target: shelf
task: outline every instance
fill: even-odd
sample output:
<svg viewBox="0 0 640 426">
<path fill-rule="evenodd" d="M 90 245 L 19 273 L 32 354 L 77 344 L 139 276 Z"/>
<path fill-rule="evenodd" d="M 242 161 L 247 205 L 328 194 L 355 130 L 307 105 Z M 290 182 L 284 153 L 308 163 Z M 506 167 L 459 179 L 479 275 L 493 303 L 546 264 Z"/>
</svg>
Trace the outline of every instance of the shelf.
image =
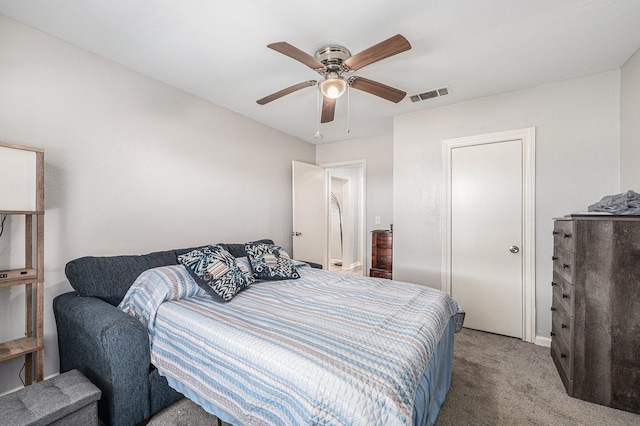
<svg viewBox="0 0 640 426">
<path fill-rule="evenodd" d="M 2 192 L 0 216 L 18 216 L 17 227 L 24 227 L 24 245 L 16 245 L 17 251 L 24 253 L 24 262 L 17 268 L 0 271 L 0 288 L 24 285 L 25 328 L 24 337 L 0 343 L 0 362 L 24 356 L 24 381 L 26 385 L 43 380 L 44 350 L 44 330 L 43 323 L 44 299 L 44 150 L 0 142 L 0 150 L 3 154 L 0 158 L 0 169 L 4 172 L 14 167 L 14 173 L 4 173 L 1 189 L 7 193 Z M 29 200 L 31 196 L 30 185 L 32 181 L 35 185 L 34 200 Z M 32 173 L 31 161 L 34 161 L 33 168 L 35 179 L 25 175 Z M 22 153 L 18 151 L 29 151 L 33 153 Z M 10 237 L 8 243 L 12 246 Z"/>
<path fill-rule="evenodd" d="M 28 354 L 36 352 L 43 349 L 43 347 L 38 347 L 36 338 L 28 337 L 5 342 L 0 344 L 0 362 Z"/>
<path fill-rule="evenodd" d="M 43 215 L 45 211 L 35 210 L 23 210 L 25 211 L 17 210 L 0 210 L 0 215 Z"/>
<path fill-rule="evenodd" d="M 36 269 L 27 268 L 25 269 L 17 269 L 0 271 L 0 288 L 26 284 L 34 282 L 38 279 Z"/>
</svg>

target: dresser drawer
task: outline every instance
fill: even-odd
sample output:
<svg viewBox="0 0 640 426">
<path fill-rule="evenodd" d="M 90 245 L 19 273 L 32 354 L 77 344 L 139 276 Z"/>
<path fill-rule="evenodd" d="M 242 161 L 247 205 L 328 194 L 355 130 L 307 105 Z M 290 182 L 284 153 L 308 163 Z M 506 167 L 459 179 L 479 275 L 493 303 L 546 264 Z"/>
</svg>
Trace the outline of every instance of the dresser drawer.
<svg viewBox="0 0 640 426">
<path fill-rule="evenodd" d="M 551 355 L 567 393 L 571 396 L 573 393 L 573 352 L 568 350 L 563 341 L 553 338 L 551 345 Z"/>
<path fill-rule="evenodd" d="M 569 317 L 574 315 L 574 286 L 565 280 L 554 270 L 552 283 L 553 289 L 553 298 L 552 307 L 555 308 L 561 307 L 568 313 Z"/>
<path fill-rule="evenodd" d="M 376 256 L 376 261 L 374 265 L 372 265 L 373 268 L 385 270 L 390 271 L 392 271 L 392 256 Z"/>
<path fill-rule="evenodd" d="M 388 271 L 377 269 L 372 268 L 371 270 L 370 268 L 370 277 L 383 278 L 388 279 L 392 279 L 392 273 Z"/>
<path fill-rule="evenodd" d="M 574 253 L 570 252 L 559 247 L 554 247 L 554 253 L 552 258 L 553 262 L 553 270 L 561 276 L 570 283 L 573 283 L 573 277 L 572 273 L 575 265 L 575 257 Z"/>
<path fill-rule="evenodd" d="M 381 249 L 391 249 L 392 247 L 393 242 L 392 235 L 390 234 L 386 234 L 378 233 L 373 236 L 374 240 L 373 244 L 376 248 Z"/>
<path fill-rule="evenodd" d="M 556 220 L 554 223 L 554 228 L 553 232 L 554 240 L 554 246 L 559 247 L 563 249 L 571 252 L 575 252 L 574 241 L 574 225 L 573 221 L 569 220 Z"/>
<path fill-rule="evenodd" d="M 552 312 L 552 340 L 557 340 L 561 342 L 561 346 L 567 350 L 573 350 L 573 335 L 574 317 L 570 316 L 566 310 L 561 306 L 556 304 L 556 300 L 554 297 L 554 310 Z"/>
<path fill-rule="evenodd" d="M 392 249 L 388 248 L 382 248 L 378 247 L 374 249 L 372 254 L 377 257 L 392 257 Z"/>
</svg>

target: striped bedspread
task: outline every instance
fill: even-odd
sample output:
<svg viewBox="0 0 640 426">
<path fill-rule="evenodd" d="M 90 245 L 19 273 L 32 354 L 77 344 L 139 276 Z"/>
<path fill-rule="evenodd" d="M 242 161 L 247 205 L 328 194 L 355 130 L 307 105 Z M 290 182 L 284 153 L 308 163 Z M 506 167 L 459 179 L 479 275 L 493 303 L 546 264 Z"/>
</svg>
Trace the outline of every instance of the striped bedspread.
<svg viewBox="0 0 640 426">
<path fill-rule="evenodd" d="M 452 316 L 456 317 L 456 332 L 461 328 L 464 314 L 456 302 L 447 294 L 419 285 L 338 274 L 307 267 L 298 268 L 302 278 L 295 280 L 257 282 L 227 303 L 214 302 L 193 280 L 181 264 L 153 269 L 142 274 L 132 286 L 119 307 L 143 322 L 149 330 L 152 362 L 161 374 L 207 410 L 227 421 L 247 425 L 411 425 L 416 390 L 445 327 Z"/>
</svg>

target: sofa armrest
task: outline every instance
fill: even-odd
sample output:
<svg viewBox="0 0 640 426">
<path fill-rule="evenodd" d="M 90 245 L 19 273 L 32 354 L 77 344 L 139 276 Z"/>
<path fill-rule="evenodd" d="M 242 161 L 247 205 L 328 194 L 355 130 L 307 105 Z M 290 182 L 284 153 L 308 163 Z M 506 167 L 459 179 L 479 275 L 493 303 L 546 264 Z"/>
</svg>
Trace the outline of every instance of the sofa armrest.
<svg viewBox="0 0 640 426">
<path fill-rule="evenodd" d="M 57 328 L 61 373 L 75 369 L 80 371 L 102 390 L 102 397 L 99 403 L 99 415 L 106 425 L 135 425 L 150 416 L 149 390 L 148 376 L 150 367 L 150 354 L 148 333 L 143 324 L 114 306 L 100 299 L 92 297 L 82 297 L 73 292 L 60 295 L 54 299 L 53 305 Z"/>
</svg>

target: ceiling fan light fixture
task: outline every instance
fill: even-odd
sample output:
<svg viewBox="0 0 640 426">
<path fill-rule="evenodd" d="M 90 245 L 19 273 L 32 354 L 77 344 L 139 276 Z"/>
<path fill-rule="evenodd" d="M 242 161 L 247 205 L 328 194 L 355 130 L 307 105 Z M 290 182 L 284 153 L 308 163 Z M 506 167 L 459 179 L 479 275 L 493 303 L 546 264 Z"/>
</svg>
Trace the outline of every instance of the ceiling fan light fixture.
<svg viewBox="0 0 640 426">
<path fill-rule="evenodd" d="M 326 97 L 332 99 L 336 99 L 342 96 L 345 92 L 347 88 L 347 81 L 343 77 L 338 75 L 334 75 L 321 81 L 319 85 L 321 93 Z"/>
<path fill-rule="evenodd" d="M 305 65 L 321 75 L 320 81 L 311 80 L 294 85 L 273 93 L 256 101 L 260 105 L 264 105 L 289 94 L 310 86 L 318 86 L 317 97 L 319 123 L 327 123 L 334 120 L 337 100 L 346 93 L 348 98 L 351 88 L 371 94 L 392 102 L 398 103 L 406 96 L 406 92 L 363 77 L 356 76 L 346 77 L 342 76 L 369 65 L 411 49 L 411 45 L 404 36 L 397 34 L 352 56 L 349 50 L 342 46 L 334 45 L 325 46 L 317 50 L 313 56 L 284 41 L 269 44 L 268 47 Z M 347 120 L 349 124 L 349 98 L 347 100 Z M 322 137 L 318 128 L 315 137 Z M 321 93 L 323 97 L 321 103 L 319 98 Z"/>
</svg>

